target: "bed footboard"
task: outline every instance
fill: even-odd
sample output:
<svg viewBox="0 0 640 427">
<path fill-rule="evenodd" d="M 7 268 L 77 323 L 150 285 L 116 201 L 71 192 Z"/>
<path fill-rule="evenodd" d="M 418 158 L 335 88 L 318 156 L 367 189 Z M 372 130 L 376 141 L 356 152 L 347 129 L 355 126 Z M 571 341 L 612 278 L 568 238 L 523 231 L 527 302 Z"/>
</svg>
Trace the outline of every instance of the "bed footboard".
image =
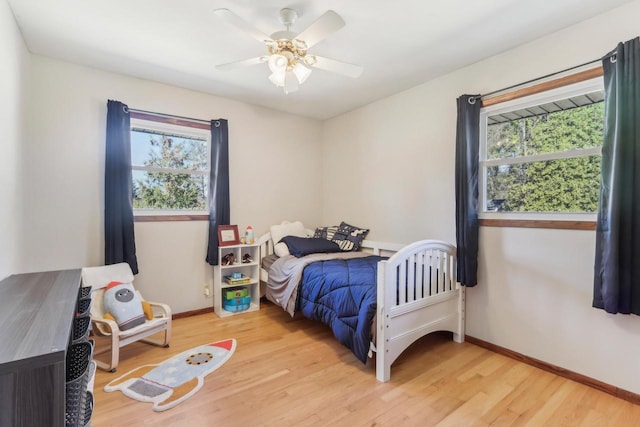
<svg viewBox="0 0 640 427">
<path fill-rule="evenodd" d="M 377 313 L 376 376 L 378 380 L 384 382 L 389 381 L 391 365 L 401 353 L 415 341 L 421 337 L 432 332 L 441 330 L 453 332 L 455 342 L 464 341 L 464 324 L 465 290 L 456 280 L 456 247 L 445 242 L 433 240 L 423 240 L 407 246 L 385 261 L 378 263 L 377 280 Z"/>
</svg>

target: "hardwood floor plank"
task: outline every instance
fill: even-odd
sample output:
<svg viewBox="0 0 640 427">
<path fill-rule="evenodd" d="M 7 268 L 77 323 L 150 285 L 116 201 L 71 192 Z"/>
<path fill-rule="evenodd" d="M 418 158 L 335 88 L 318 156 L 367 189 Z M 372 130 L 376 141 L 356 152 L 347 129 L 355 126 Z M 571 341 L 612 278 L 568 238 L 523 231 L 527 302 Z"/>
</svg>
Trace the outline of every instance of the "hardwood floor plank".
<svg viewBox="0 0 640 427">
<path fill-rule="evenodd" d="M 489 425 L 486 423 L 482 422 L 482 416 L 494 406 L 512 392 L 513 388 L 505 384 L 496 384 L 487 392 L 482 391 L 476 394 L 468 400 L 455 411 L 448 416 L 441 422 L 436 425 L 439 427 L 449 427 L 478 425 Z"/>
<path fill-rule="evenodd" d="M 526 388 L 522 386 L 528 378 L 532 375 L 532 370 L 535 369 L 512 360 L 507 361 L 508 370 L 499 376 L 501 381 L 512 387 L 512 391 L 482 416 L 482 420 L 486 422 L 490 425 L 510 425 L 516 422 L 521 415 L 517 408 L 517 400 Z"/>
<path fill-rule="evenodd" d="M 458 344 L 453 342 L 450 334 L 438 333 L 420 339 L 402 354 L 393 366 L 390 383 L 378 383 L 375 378 L 375 363 L 370 359 L 365 366 L 336 340 L 328 328 L 318 323 L 299 318 L 294 319 L 272 304 L 264 303 L 259 311 L 221 319 L 211 312 L 174 320 L 171 347 L 166 349 L 137 343 L 122 348 L 120 365 L 116 374 L 97 371 L 94 393 L 96 401 L 92 426 L 314 426 L 503 426 L 583 425 L 588 426 L 640 426 L 640 407 L 595 389 L 555 375 L 469 343 Z M 106 393 L 102 390 L 106 383 L 133 369 L 146 364 L 160 363 L 171 356 L 193 347 L 227 338 L 236 338 L 237 351 L 222 367 L 205 378 L 204 386 L 193 396 L 170 410 L 155 413 L 149 404 L 130 399 L 118 392 Z"/>
</svg>

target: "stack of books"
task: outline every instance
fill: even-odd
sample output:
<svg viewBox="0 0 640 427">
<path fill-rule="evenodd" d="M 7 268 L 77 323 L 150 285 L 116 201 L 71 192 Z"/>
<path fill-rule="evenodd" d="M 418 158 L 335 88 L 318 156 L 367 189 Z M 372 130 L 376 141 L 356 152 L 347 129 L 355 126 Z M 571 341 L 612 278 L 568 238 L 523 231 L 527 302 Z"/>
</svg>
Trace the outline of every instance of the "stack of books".
<svg viewBox="0 0 640 427">
<path fill-rule="evenodd" d="M 228 284 L 234 285 L 247 284 L 251 283 L 251 278 L 243 274 L 237 275 L 238 274 L 234 275 L 231 275 L 225 276 L 225 279 Z"/>
</svg>

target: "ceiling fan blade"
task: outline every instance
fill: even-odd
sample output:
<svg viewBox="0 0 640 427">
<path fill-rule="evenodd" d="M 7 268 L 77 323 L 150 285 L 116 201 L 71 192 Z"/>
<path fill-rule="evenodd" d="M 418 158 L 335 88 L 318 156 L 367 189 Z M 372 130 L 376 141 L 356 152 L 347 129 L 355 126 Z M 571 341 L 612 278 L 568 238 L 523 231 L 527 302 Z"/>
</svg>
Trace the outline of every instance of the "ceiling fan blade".
<svg viewBox="0 0 640 427">
<path fill-rule="evenodd" d="M 309 48 L 321 41 L 330 34 L 345 26 L 345 21 L 335 12 L 331 10 L 328 10 L 306 29 L 296 36 L 296 38 L 305 42 L 308 48 Z"/>
<path fill-rule="evenodd" d="M 266 58 L 263 56 L 259 56 L 261 57 L 257 57 L 239 61 L 224 64 L 216 65 L 216 69 L 223 71 L 231 70 L 243 67 L 250 66 L 258 64 L 265 62 Z"/>
<path fill-rule="evenodd" d="M 271 37 L 261 31 L 257 29 L 251 25 L 234 13 L 229 10 L 229 9 L 224 8 L 213 10 L 216 15 L 230 24 L 243 31 L 252 37 L 261 42 L 266 42 L 271 41 Z"/>
<path fill-rule="evenodd" d="M 363 71 L 363 67 L 356 65 L 343 62 L 319 56 L 315 56 L 316 62 L 313 67 L 336 73 L 350 77 L 355 78 L 359 77 Z"/>
</svg>

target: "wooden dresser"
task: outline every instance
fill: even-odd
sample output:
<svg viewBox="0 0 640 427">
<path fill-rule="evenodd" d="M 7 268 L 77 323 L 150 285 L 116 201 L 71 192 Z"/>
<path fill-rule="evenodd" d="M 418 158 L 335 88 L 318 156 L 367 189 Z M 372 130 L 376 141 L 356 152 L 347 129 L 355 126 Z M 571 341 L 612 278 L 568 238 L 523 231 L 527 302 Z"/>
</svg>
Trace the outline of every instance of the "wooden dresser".
<svg viewBox="0 0 640 427">
<path fill-rule="evenodd" d="M 75 316 L 81 279 L 81 269 L 12 275 L 0 282 L 0 426 L 65 426 L 65 357 Z"/>
</svg>

